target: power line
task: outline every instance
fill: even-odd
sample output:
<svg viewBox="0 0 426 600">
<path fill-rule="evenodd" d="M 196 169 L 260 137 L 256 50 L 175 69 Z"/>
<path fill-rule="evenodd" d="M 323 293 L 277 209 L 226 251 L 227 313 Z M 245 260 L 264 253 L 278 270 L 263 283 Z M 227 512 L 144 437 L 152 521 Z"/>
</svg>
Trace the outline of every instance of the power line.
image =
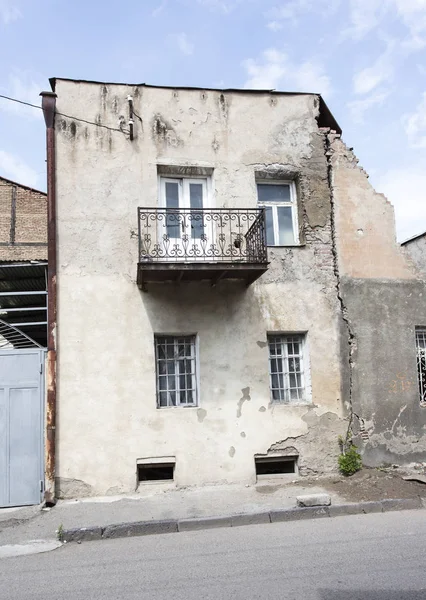
<svg viewBox="0 0 426 600">
<path fill-rule="evenodd" d="M 56 115 L 59 115 L 70 119 L 88 124 L 94 125 L 98 127 L 105 128 L 105 129 L 122 133 L 127 133 L 125 130 L 117 128 L 110 127 L 100 123 L 93 122 L 83 119 L 68 115 L 59 112 L 55 112 Z M 0 98 L 2 98 L 14 102 L 42 110 L 41 106 L 36 105 L 14 98 L 3 95 L 0 94 Z"/>
</svg>

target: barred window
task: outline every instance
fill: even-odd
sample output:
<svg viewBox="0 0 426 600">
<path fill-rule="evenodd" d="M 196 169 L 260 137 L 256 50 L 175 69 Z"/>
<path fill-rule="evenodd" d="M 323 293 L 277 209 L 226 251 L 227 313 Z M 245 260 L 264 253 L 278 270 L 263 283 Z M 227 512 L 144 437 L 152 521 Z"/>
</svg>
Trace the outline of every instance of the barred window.
<svg viewBox="0 0 426 600">
<path fill-rule="evenodd" d="M 419 387 L 419 394 L 420 404 L 426 407 L 426 327 L 416 328 L 416 338 L 417 360 L 418 381 Z"/>
<path fill-rule="evenodd" d="M 157 395 L 157 404 L 158 408 L 178 406 L 197 406 L 196 356 L 196 336 L 165 336 L 155 335 Z"/>
<path fill-rule="evenodd" d="M 270 373 L 270 382 L 272 401 L 287 404 L 309 402 L 306 382 L 307 366 L 305 334 L 288 334 L 286 335 L 268 335 Z"/>
</svg>

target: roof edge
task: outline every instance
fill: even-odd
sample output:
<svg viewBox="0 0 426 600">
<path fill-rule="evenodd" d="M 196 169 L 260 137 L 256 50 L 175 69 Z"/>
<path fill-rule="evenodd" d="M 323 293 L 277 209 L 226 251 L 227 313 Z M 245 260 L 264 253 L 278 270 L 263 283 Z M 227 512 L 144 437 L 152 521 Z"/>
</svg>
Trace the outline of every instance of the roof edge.
<svg viewBox="0 0 426 600">
<path fill-rule="evenodd" d="M 326 103 L 320 94 L 318 94 L 319 99 L 320 103 L 319 110 L 319 114 L 317 120 L 319 127 L 328 127 L 333 130 L 340 135 L 342 134 L 342 130 L 328 107 Z"/>
<path fill-rule="evenodd" d="M 90 80 L 81 80 L 69 78 L 60 78 L 52 77 L 49 80 L 53 93 L 56 91 L 56 81 L 62 81 L 102 85 L 117 85 L 131 87 L 142 87 L 158 89 L 163 89 L 197 91 L 209 91 L 227 93 L 233 93 L 268 94 L 288 96 L 317 96 L 320 101 L 318 123 L 319 127 L 328 127 L 334 130 L 339 134 L 342 134 L 342 130 L 335 119 L 321 95 L 313 92 L 295 92 L 279 91 L 272 89 L 255 89 L 233 88 L 216 88 L 193 86 L 175 86 L 153 85 L 142 83 L 134 83 L 106 82 Z"/>
<path fill-rule="evenodd" d="M 15 185 L 21 188 L 40 194 L 44 196 L 47 196 L 47 192 L 45 192 L 17 182 L 0 175 L 0 180 L 6 181 L 10 184 Z"/>
<path fill-rule="evenodd" d="M 401 247 L 402 246 L 410 242 L 422 237 L 426 235 L 426 231 L 422 232 L 409 238 L 400 243 Z"/>
</svg>

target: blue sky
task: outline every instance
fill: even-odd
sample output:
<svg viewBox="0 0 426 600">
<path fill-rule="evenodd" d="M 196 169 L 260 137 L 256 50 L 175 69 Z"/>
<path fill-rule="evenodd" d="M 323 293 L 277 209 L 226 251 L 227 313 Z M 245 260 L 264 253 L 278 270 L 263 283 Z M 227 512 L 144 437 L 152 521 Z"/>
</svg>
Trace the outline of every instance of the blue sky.
<svg viewBox="0 0 426 600">
<path fill-rule="evenodd" d="M 38 104 L 40 90 L 49 89 L 48 78 L 53 76 L 96 80 L 183 86 L 273 88 L 278 90 L 320 92 L 343 130 L 344 141 L 354 149 L 377 191 L 384 192 L 395 206 L 398 236 L 401 240 L 426 229 L 426 0 L 128 0 L 122 3 L 94 0 L 0 0 L 0 93 Z M 0 174 L 36 188 L 45 189 L 45 136 L 42 112 L 0 100 Z"/>
</svg>

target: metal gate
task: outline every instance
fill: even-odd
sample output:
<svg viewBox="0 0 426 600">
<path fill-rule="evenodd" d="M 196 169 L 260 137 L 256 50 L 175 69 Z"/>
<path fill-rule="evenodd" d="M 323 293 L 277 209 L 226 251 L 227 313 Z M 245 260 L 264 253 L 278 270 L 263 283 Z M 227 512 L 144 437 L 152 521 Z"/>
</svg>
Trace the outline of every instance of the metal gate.
<svg viewBox="0 0 426 600">
<path fill-rule="evenodd" d="M 43 435 L 44 403 L 43 368 L 45 352 L 37 343 L 17 329 L 0 320 L 0 507 L 7 507 L 37 504 L 41 502 L 43 489 Z"/>
</svg>

